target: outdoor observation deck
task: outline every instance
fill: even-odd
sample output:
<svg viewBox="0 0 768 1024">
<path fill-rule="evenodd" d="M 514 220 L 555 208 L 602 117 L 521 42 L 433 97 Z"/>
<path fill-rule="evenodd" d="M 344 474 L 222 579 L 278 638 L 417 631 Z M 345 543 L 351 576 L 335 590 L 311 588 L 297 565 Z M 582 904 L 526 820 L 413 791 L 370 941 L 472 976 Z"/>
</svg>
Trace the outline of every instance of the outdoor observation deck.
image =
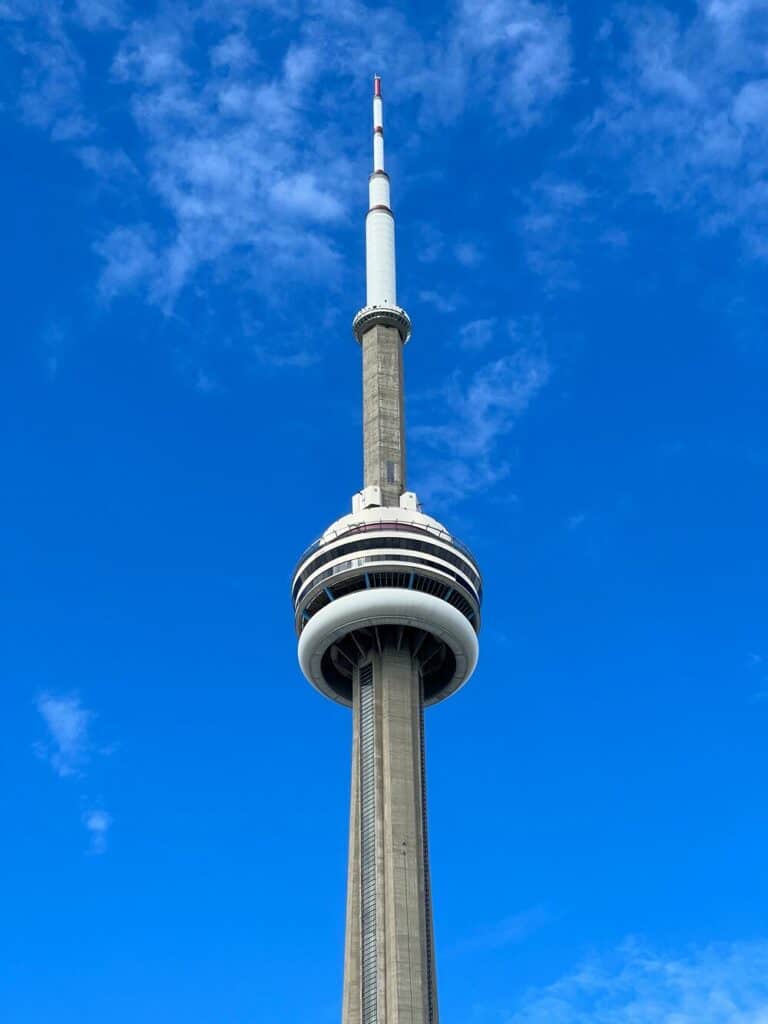
<svg viewBox="0 0 768 1024">
<path fill-rule="evenodd" d="M 433 518 L 412 510 L 381 506 L 346 516 L 334 523 L 302 556 L 293 575 L 292 592 L 301 663 L 306 675 L 321 692 L 340 703 L 351 705 L 353 668 L 373 648 L 380 650 L 387 642 L 406 647 L 419 658 L 426 704 L 435 703 L 453 693 L 469 677 L 476 661 L 482 590 L 481 574 L 472 554 Z"/>
</svg>

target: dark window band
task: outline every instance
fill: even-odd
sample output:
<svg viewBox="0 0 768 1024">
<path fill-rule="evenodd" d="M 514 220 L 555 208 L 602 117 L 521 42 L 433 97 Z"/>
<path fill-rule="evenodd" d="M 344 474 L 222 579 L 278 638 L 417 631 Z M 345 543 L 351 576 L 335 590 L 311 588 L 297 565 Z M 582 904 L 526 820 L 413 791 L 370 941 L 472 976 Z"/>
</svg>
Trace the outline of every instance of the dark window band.
<svg viewBox="0 0 768 1024">
<path fill-rule="evenodd" d="M 408 550 L 430 554 L 460 569 L 472 583 L 480 595 L 481 591 L 481 580 L 479 575 L 471 564 L 463 556 L 441 547 L 437 544 L 421 541 L 410 537 L 392 537 L 370 538 L 349 542 L 340 545 L 317 555 L 296 578 L 292 591 L 292 596 L 295 601 L 301 587 L 318 568 L 336 558 L 359 551 L 368 550 L 374 547 L 386 550 Z"/>
<path fill-rule="evenodd" d="M 304 605 L 323 583 L 340 574 L 349 570 L 366 566 L 378 566 L 385 570 L 386 564 L 395 562 L 412 564 L 452 578 L 459 587 L 470 594 L 480 606 L 481 602 L 481 592 L 475 592 L 468 586 L 466 581 L 449 570 L 422 559 L 408 555 L 394 555 L 382 556 L 372 555 L 337 564 L 316 577 L 307 591 L 301 594 L 299 604 Z"/>
</svg>

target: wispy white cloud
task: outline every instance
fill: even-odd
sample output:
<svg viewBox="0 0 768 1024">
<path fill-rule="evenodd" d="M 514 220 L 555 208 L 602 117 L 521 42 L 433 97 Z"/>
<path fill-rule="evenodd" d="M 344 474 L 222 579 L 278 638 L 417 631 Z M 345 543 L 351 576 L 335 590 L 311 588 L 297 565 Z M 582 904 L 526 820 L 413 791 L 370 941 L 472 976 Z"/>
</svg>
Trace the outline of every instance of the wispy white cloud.
<svg viewBox="0 0 768 1024">
<path fill-rule="evenodd" d="M 542 290 L 548 294 L 575 290 L 583 286 L 581 265 L 593 263 L 593 255 L 598 250 L 602 255 L 621 256 L 630 244 L 629 234 L 614 221 L 620 215 L 621 205 L 605 195 L 606 190 L 589 187 L 584 181 L 579 169 L 569 168 L 565 158 L 562 163 L 568 171 L 548 172 L 531 182 L 520 199 L 522 211 L 516 222 L 528 268 L 538 277 Z"/>
<path fill-rule="evenodd" d="M 461 242 L 453 246 L 453 252 L 456 259 L 462 266 L 469 267 L 477 266 L 483 260 L 483 252 L 478 244 L 471 242 Z"/>
<path fill-rule="evenodd" d="M 457 944 L 454 951 L 464 954 L 472 952 L 486 952 L 499 949 L 522 942 L 552 920 L 552 914 L 544 907 L 536 906 L 508 917 L 476 932 Z"/>
<path fill-rule="evenodd" d="M 493 317 L 475 319 L 465 324 L 459 329 L 459 343 L 462 348 L 470 350 L 483 350 L 491 343 L 496 332 L 497 318 Z"/>
<path fill-rule="evenodd" d="M 92 735 L 92 727 L 97 715 L 91 710 L 84 707 L 78 694 L 55 695 L 46 691 L 38 696 L 36 706 L 47 728 L 48 736 L 46 741 L 34 745 L 35 753 L 49 763 L 56 775 L 62 778 L 74 778 L 82 780 L 94 756 L 111 754 L 115 748 L 95 745 Z M 107 835 L 113 819 L 109 813 L 100 806 L 88 806 L 82 816 L 82 822 L 89 835 L 89 851 L 98 855 L 106 851 Z"/>
<path fill-rule="evenodd" d="M 568 84 L 571 64 L 568 17 L 545 0 L 456 0 L 436 36 L 422 35 L 400 11 L 355 0 L 311 0 L 302 8 L 288 3 L 194 0 L 160 3 L 150 16 L 127 18 L 123 0 L 14 1 L 14 44 L 27 60 L 21 100 L 23 116 L 58 139 L 78 141 L 81 161 L 98 176 L 113 176 L 141 167 L 132 184 L 146 213 L 136 221 L 112 224 L 96 247 L 104 262 L 100 293 L 108 299 L 130 290 L 169 310 L 200 273 L 214 267 L 219 278 L 234 273 L 270 298 L 287 279 L 337 281 L 343 267 L 336 240 L 359 181 L 359 142 L 347 133 L 338 109 L 360 92 L 374 67 L 386 74 L 400 100 L 414 100 L 425 131 L 457 119 L 468 107 L 484 104 L 506 130 L 516 133 L 539 121 Z M 107 127 L 99 123 L 83 99 L 111 87 L 112 108 L 130 111 L 137 131 L 135 152 L 108 158 Z M 115 47 L 111 81 L 92 82 L 96 71 L 81 40 L 85 31 L 100 32 Z M 451 250 L 463 266 L 476 265 L 481 255 L 472 240 L 464 240 Z M 280 39 L 290 38 L 279 55 Z"/>
<path fill-rule="evenodd" d="M 415 249 L 416 258 L 425 263 L 433 263 L 441 259 L 449 260 L 453 259 L 463 268 L 473 268 L 481 264 L 485 257 L 485 253 L 481 244 L 475 241 L 463 240 L 452 245 L 448 245 L 443 232 L 430 223 L 418 223 L 411 226 L 411 232 L 415 237 L 416 242 Z"/>
<path fill-rule="evenodd" d="M 136 166 L 122 149 L 110 149 L 100 145 L 86 144 L 79 147 L 76 151 L 77 155 L 84 167 L 93 172 L 99 182 L 106 184 L 110 184 L 135 178 L 138 173 Z"/>
<path fill-rule="evenodd" d="M 588 191 L 579 181 L 545 174 L 532 184 L 524 200 L 525 212 L 519 221 L 528 265 L 542 280 L 547 291 L 579 286 L 578 257 L 583 224 L 592 220 L 593 214 L 589 204 L 590 196 Z"/>
<path fill-rule="evenodd" d="M 446 247 L 445 238 L 442 232 L 428 222 L 415 224 L 413 229 L 416 240 L 416 256 L 421 262 L 429 264 L 437 262 L 443 254 Z"/>
<path fill-rule="evenodd" d="M 114 61 L 114 75 L 129 91 L 134 120 L 145 142 L 151 190 L 173 219 L 163 235 L 143 224 L 118 226 L 99 246 L 105 261 L 103 290 L 109 294 L 138 286 L 157 303 L 169 307 L 202 267 L 225 263 L 241 252 L 253 286 L 268 292 L 281 275 L 333 279 L 340 259 L 328 227 L 344 217 L 340 196 L 350 173 L 344 145 L 337 145 L 309 122 L 309 98 L 319 76 L 319 51 L 301 43 L 289 46 L 277 68 L 267 69 L 259 63 L 257 42 L 233 31 L 207 50 L 195 49 L 194 32 L 202 17 L 191 9 L 187 20 L 159 22 L 157 18 L 135 24 L 123 40 Z"/>
<path fill-rule="evenodd" d="M 425 47 L 422 64 L 412 65 L 405 83 L 425 97 L 435 97 L 424 110 L 431 119 L 444 123 L 454 120 L 469 107 L 481 102 L 489 104 L 504 129 L 513 134 L 523 131 L 542 119 L 551 103 L 568 88 L 571 72 L 570 23 L 567 15 L 553 5 L 532 0 L 457 0 L 442 36 Z"/>
<path fill-rule="evenodd" d="M 53 141 L 66 142 L 78 141 L 88 136 L 93 131 L 93 120 L 86 110 L 82 93 L 82 82 L 86 68 L 84 59 L 73 42 L 68 30 L 63 6 L 53 0 L 13 0 L 0 9 L 0 22 L 6 22 L 6 38 L 21 60 L 21 71 L 15 100 L 20 117 L 26 123 L 49 133 Z"/>
<path fill-rule="evenodd" d="M 575 140 L 567 139 L 557 162 L 561 170 L 549 169 L 528 188 L 523 199 L 524 212 L 518 223 L 529 268 L 540 277 L 546 292 L 580 287 L 580 270 L 588 245 L 616 255 L 631 243 L 627 231 L 613 221 L 622 213 L 619 198 L 626 189 L 649 197 L 665 212 L 684 212 L 701 234 L 714 235 L 729 231 L 741 240 L 745 253 L 760 260 L 768 259 L 768 21 L 764 0 L 700 0 L 684 12 L 662 3 L 619 5 L 604 23 L 599 34 L 600 55 L 590 69 L 603 97 L 578 129 Z"/>
<path fill-rule="evenodd" d="M 530 993 L 521 1008 L 502 1017 L 504 1024 L 766 1024 L 768 1020 L 768 941 L 697 948 L 683 955 L 664 955 L 631 941 L 611 956 L 595 957 L 547 988 Z"/>
<path fill-rule="evenodd" d="M 47 692 L 41 694 L 37 700 L 37 709 L 43 719 L 48 731 L 48 741 L 37 746 L 37 752 L 47 760 L 55 772 L 62 777 L 78 774 L 91 755 L 92 747 L 89 733 L 95 714 L 83 706 L 80 697 L 76 694 L 57 696 Z"/>
<path fill-rule="evenodd" d="M 603 37 L 617 69 L 605 77 L 605 99 L 590 121 L 584 143 L 593 148 L 597 141 L 607 155 L 615 157 L 634 190 L 652 196 L 663 208 L 685 210 L 694 215 L 702 231 L 712 234 L 733 228 L 751 255 L 768 260 L 768 21 L 764 0 L 699 0 L 691 17 L 678 14 L 661 5 L 631 6 L 609 23 Z"/>
<path fill-rule="evenodd" d="M 768 671 L 766 671 L 766 657 L 762 653 L 752 652 L 747 656 L 747 664 L 752 680 L 753 689 L 750 698 L 751 702 L 756 703 L 762 703 L 768 700 Z"/>
<path fill-rule="evenodd" d="M 259 281 L 269 287 L 271 271 L 329 279 L 341 265 L 331 228 L 345 217 L 344 201 L 353 192 L 352 151 L 340 125 L 317 129 L 317 110 L 338 104 L 338 91 L 350 77 L 360 86 L 372 67 L 392 66 L 392 79 L 400 93 L 427 103 L 434 123 L 434 96 L 440 96 L 438 120 L 456 118 L 471 98 L 486 98 L 515 131 L 535 121 L 553 98 L 565 88 L 570 60 L 567 20 L 546 5 L 521 0 L 496 0 L 491 4 L 465 0 L 457 4 L 440 40 L 423 40 L 399 13 L 354 1 L 334 5 L 316 0 L 276 69 L 259 62 L 259 39 L 232 20 L 231 31 L 207 53 L 196 52 L 196 64 L 187 57 L 194 27 L 205 15 L 190 9 L 184 31 L 179 20 L 159 26 L 157 18 L 134 26 L 115 59 L 115 75 L 132 89 L 134 118 L 149 144 L 153 189 L 174 215 L 175 230 L 160 261 L 163 273 L 153 276 L 154 297 L 172 299 L 200 267 L 242 248 L 260 256 Z M 467 242 L 455 252 L 465 266 L 478 260 L 477 249 Z M 110 282 L 125 279 L 109 260 L 105 274 Z"/>
<path fill-rule="evenodd" d="M 422 34 L 394 7 L 349 0 L 314 0 L 310 7 L 319 17 L 310 21 L 307 38 L 323 42 L 325 58 L 331 61 L 337 73 L 345 69 L 360 81 L 367 79 L 373 66 L 380 69 L 401 96 L 416 96 L 421 103 L 421 119 L 425 127 L 451 123 L 472 106 L 482 105 L 491 110 L 505 130 L 517 134 L 543 118 L 552 102 L 568 88 L 571 72 L 570 20 L 560 6 L 541 0 L 456 0 L 448 7 L 441 31 L 432 36 Z"/>
<path fill-rule="evenodd" d="M 567 518 L 566 523 L 567 528 L 571 531 L 575 531 L 581 528 L 587 520 L 587 515 L 583 512 L 577 512 L 572 514 Z"/>
<path fill-rule="evenodd" d="M 82 820 L 90 838 L 89 851 L 96 855 L 103 854 L 106 850 L 109 830 L 113 822 L 112 816 L 103 809 L 91 809 L 84 812 Z"/>
<path fill-rule="evenodd" d="M 550 374 L 549 363 L 543 355 L 521 348 L 512 353 L 486 363 L 467 378 L 457 372 L 447 381 L 434 405 L 445 411 L 445 421 L 417 424 L 412 433 L 414 440 L 429 449 L 428 469 L 417 475 L 417 489 L 424 500 L 446 503 L 461 500 L 472 493 L 489 488 L 507 476 L 510 469 L 510 462 L 502 447 L 516 423 L 545 384 Z"/>
<path fill-rule="evenodd" d="M 438 312 L 444 314 L 449 314 L 454 312 L 457 308 L 458 300 L 455 295 L 445 295 L 434 290 L 423 290 L 419 292 L 419 301 L 433 307 Z"/>
<path fill-rule="evenodd" d="M 41 345 L 44 362 L 47 370 L 51 378 L 55 378 L 59 369 L 62 351 L 68 342 L 68 329 L 62 321 L 51 320 L 45 326 L 41 334 Z"/>
<path fill-rule="evenodd" d="M 155 294 L 156 283 L 159 278 L 159 256 L 155 248 L 155 234 L 148 225 L 115 228 L 95 246 L 96 250 L 103 260 L 104 266 L 100 280 L 100 293 L 108 300 L 139 285 L 145 285 L 150 294 Z"/>
<path fill-rule="evenodd" d="M 121 28 L 125 23 L 127 17 L 126 4 L 121 0 L 75 0 L 75 15 L 83 27 L 89 30 L 107 30 Z"/>
<path fill-rule="evenodd" d="M 476 58 L 475 74 L 494 94 L 493 102 L 497 114 L 503 118 L 508 129 L 513 130 L 526 127 L 540 119 L 550 102 L 567 89 L 571 72 L 570 25 L 567 15 L 545 4 L 515 0 L 462 0 L 458 31 Z"/>
<path fill-rule="evenodd" d="M 266 363 L 274 367 L 286 367 L 298 369 L 305 369 L 317 364 L 321 358 L 318 352 L 305 348 L 299 348 L 292 350 L 280 351 L 260 346 L 254 346 L 251 351 L 254 357 L 258 361 Z"/>
</svg>

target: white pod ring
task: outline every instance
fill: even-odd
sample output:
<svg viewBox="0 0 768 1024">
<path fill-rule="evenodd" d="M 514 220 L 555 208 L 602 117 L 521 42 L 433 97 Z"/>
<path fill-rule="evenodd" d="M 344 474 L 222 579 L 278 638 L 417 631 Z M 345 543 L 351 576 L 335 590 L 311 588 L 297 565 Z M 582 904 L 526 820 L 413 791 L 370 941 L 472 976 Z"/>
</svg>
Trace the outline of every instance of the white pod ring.
<svg viewBox="0 0 768 1024">
<path fill-rule="evenodd" d="M 301 668 L 308 681 L 324 695 L 340 703 L 350 705 L 349 699 L 327 675 L 327 653 L 332 646 L 356 630 L 387 626 L 400 626 L 422 631 L 445 644 L 452 654 L 455 664 L 453 672 L 436 693 L 425 697 L 426 704 L 436 703 L 454 693 L 469 679 L 477 663 L 479 648 L 477 636 L 471 624 L 463 614 L 445 601 L 426 593 L 396 588 L 378 588 L 355 592 L 336 599 L 317 612 L 305 626 L 299 639 L 298 656 Z"/>
</svg>

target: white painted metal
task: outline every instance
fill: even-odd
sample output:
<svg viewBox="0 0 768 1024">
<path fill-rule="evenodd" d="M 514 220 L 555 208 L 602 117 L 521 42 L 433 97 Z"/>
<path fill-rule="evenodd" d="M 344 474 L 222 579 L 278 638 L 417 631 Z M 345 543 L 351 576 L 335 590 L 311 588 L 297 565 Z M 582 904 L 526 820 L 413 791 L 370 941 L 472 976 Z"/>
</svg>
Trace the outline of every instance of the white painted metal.
<svg viewBox="0 0 768 1024">
<path fill-rule="evenodd" d="M 394 217 L 388 209 L 374 209 L 369 211 L 366 220 L 366 248 L 367 306 L 396 306 L 395 235 Z"/>
<path fill-rule="evenodd" d="M 477 635 L 467 618 L 453 606 L 437 597 L 416 591 L 393 588 L 377 588 L 355 592 L 334 600 L 314 614 L 301 633 L 298 646 L 299 663 L 306 678 L 319 691 L 332 700 L 345 704 L 324 680 L 321 663 L 324 654 L 333 643 L 354 630 L 383 624 L 411 626 L 424 631 L 443 641 L 455 655 L 456 667 L 453 678 L 440 692 L 435 701 L 444 699 L 457 691 L 471 676 L 477 663 L 479 648 Z"/>
<path fill-rule="evenodd" d="M 415 492 L 409 491 L 404 491 L 400 497 L 400 508 L 407 510 L 419 512 L 421 511 L 421 506 L 418 498 Z"/>
<path fill-rule="evenodd" d="M 437 539 L 451 546 L 456 545 L 461 547 L 456 538 L 436 519 L 422 512 L 420 508 L 414 509 L 399 507 L 373 507 L 363 509 L 343 516 L 331 523 L 316 542 L 317 546 L 331 543 L 357 531 L 361 528 L 386 530 L 387 524 L 395 523 L 402 528 L 413 527 L 417 537 L 423 530 Z M 310 552 L 305 552 L 307 558 Z"/>
<path fill-rule="evenodd" d="M 382 133 L 375 133 L 373 141 L 374 170 L 379 171 L 384 171 L 384 142 Z"/>
<path fill-rule="evenodd" d="M 366 260 L 367 306 L 377 306 L 396 307 L 395 231 L 394 217 L 390 211 L 390 189 L 388 177 L 375 172 L 384 172 L 383 107 L 379 84 L 377 79 L 373 101 L 373 174 L 369 186 L 369 212 L 366 219 Z"/>
<path fill-rule="evenodd" d="M 369 183 L 369 208 L 380 206 L 390 207 L 390 184 L 388 176 L 385 173 L 381 172 L 371 176 Z"/>
</svg>

